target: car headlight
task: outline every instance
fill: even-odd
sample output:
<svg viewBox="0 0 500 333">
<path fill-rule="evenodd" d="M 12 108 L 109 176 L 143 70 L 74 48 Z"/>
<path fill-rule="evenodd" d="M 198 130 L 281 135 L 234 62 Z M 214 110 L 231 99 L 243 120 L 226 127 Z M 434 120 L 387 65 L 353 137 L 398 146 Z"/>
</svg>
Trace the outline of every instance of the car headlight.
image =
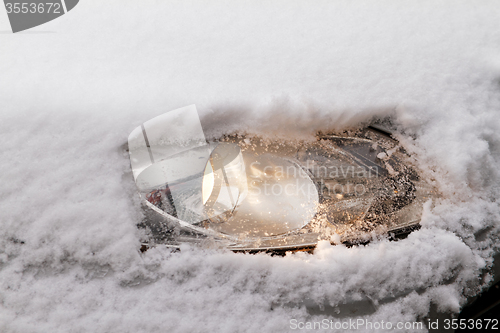
<svg viewBox="0 0 500 333">
<path fill-rule="evenodd" d="M 133 175 L 144 203 L 148 218 L 143 224 L 151 230 L 151 240 L 176 246 L 181 242 L 198 242 L 209 237 L 213 243 L 235 250 L 284 250 L 314 247 L 319 240 L 326 239 L 351 243 L 363 241 L 376 234 L 405 232 L 418 226 L 423 203 L 435 194 L 435 190 L 420 178 L 410 163 L 407 155 L 395 140 L 377 130 L 366 128 L 353 135 L 322 135 L 314 142 L 294 143 L 276 140 L 270 141 L 255 137 L 227 136 L 210 143 L 206 142 L 195 106 L 191 106 L 169 112 L 145 123 L 133 131 L 129 137 L 129 150 Z"/>
</svg>

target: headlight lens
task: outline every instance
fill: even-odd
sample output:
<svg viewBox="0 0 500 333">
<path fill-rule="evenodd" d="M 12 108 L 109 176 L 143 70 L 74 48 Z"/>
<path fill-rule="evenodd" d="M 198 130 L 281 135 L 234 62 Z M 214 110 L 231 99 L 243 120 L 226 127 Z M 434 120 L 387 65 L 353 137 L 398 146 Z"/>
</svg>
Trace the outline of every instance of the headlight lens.
<svg viewBox="0 0 500 333">
<path fill-rule="evenodd" d="M 408 157 L 395 140 L 371 129 L 360 130 L 356 135 L 322 136 L 315 142 L 291 143 L 277 140 L 272 142 L 256 138 L 226 137 L 217 142 L 209 143 L 200 140 L 203 134 L 193 109 L 189 107 L 157 117 L 135 130 L 129 137 L 131 163 L 136 183 L 145 202 L 158 216 L 193 234 L 183 240 L 195 240 L 208 235 L 231 249 L 282 249 L 314 246 L 320 239 L 340 239 L 345 242 L 359 241 L 374 233 L 395 232 L 418 225 L 423 203 L 435 195 L 435 190 L 420 178 L 409 163 Z M 168 133 L 183 133 L 184 141 L 169 137 Z M 154 226 L 154 230 L 168 233 L 171 227 Z M 169 132 L 172 124 L 178 126 L 177 131 Z M 177 243 L 180 238 L 170 237 L 170 242 Z"/>
</svg>

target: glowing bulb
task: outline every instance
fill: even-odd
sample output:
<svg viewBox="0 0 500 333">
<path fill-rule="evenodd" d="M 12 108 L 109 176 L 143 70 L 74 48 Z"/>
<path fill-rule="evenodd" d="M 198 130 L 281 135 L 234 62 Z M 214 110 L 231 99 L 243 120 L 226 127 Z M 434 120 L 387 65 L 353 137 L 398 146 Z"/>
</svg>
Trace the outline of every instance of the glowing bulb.
<svg viewBox="0 0 500 333">
<path fill-rule="evenodd" d="M 207 204 L 206 203 L 211 195 L 214 187 L 215 181 L 213 169 L 211 164 L 209 161 L 206 166 L 202 183 L 202 196 L 203 204 Z"/>
</svg>

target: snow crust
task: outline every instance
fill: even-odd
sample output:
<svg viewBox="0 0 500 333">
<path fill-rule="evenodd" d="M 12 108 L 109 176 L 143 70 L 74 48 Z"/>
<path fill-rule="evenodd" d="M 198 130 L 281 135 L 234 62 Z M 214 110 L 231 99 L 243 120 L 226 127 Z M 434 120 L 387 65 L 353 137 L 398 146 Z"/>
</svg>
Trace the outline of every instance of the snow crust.
<svg viewBox="0 0 500 333">
<path fill-rule="evenodd" d="M 107 1 L 85 0 L 65 16 L 24 33 L 9 34 L 7 15 L 0 12 L 0 332 L 289 332 L 291 318 L 300 321 L 322 320 L 326 315 L 310 315 L 304 306 L 289 306 L 307 299 L 314 303 L 333 306 L 365 298 L 379 300 L 401 296 L 392 302 L 380 303 L 375 312 L 361 317 L 374 321 L 416 321 L 426 317 L 432 304 L 441 311 L 457 313 L 467 297 L 475 294 L 492 279 L 487 270 L 498 247 L 500 216 L 500 1 L 390 1 L 239 1 Z M 425 205 L 421 230 L 396 243 L 383 238 L 364 246 L 348 248 L 321 243 L 313 255 L 300 253 L 279 257 L 237 254 L 226 251 L 184 247 L 178 253 L 160 247 L 139 254 L 141 233 L 135 226 L 142 218 L 127 154 L 120 148 L 133 128 L 161 113 L 194 103 L 198 106 L 205 132 L 214 135 L 242 131 L 289 138 L 311 138 L 316 131 L 355 127 L 376 117 L 393 116 L 399 129 L 397 137 L 413 156 L 422 174 L 439 188 L 442 197 Z"/>
</svg>

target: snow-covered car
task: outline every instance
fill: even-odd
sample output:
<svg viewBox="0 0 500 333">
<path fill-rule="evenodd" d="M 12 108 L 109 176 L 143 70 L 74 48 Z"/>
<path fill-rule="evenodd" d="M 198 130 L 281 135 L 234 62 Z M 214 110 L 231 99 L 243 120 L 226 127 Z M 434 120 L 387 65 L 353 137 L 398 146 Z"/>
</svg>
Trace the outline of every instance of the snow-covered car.
<svg viewBox="0 0 500 333">
<path fill-rule="evenodd" d="M 196 108 L 193 104 L 153 118 L 135 129 L 128 138 L 128 147 L 133 175 L 143 204 L 146 218 L 141 225 L 147 229 L 150 237 L 144 247 L 159 243 L 174 247 L 186 242 L 224 247 L 236 251 L 281 251 L 311 249 L 322 239 L 334 243 L 362 243 L 380 235 L 398 237 L 418 228 L 423 205 L 436 194 L 434 188 L 420 178 L 403 147 L 383 128 L 372 126 L 339 134 L 318 134 L 315 141 L 270 139 L 263 137 L 238 134 L 224 136 L 215 140 L 206 140 Z"/>
</svg>

